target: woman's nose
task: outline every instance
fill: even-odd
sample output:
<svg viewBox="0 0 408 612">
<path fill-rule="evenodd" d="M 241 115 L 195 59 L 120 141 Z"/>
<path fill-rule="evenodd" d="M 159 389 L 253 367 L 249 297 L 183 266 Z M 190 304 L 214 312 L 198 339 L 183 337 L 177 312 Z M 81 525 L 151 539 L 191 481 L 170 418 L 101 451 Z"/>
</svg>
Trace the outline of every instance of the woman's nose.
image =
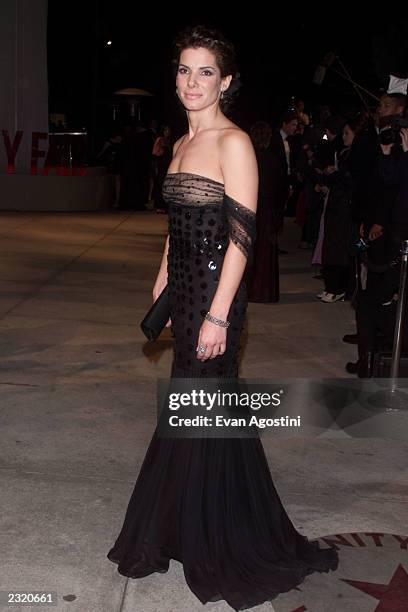
<svg viewBox="0 0 408 612">
<path fill-rule="evenodd" d="M 188 86 L 190 87 L 194 87 L 196 84 L 196 78 L 195 74 L 191 72 L 189 76 L 188 77 Z"/>
</svg>

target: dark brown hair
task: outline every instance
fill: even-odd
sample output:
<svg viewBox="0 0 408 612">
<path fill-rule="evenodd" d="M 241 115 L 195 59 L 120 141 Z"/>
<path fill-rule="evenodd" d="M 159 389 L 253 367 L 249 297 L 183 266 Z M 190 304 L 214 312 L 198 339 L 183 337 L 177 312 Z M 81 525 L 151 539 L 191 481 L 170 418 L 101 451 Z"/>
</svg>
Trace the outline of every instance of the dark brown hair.
<svg viewBox="0 0 408 612">
<path fill-rule="evenodd" d="M 346 125 L 347 126 L 356 134 L 364 130 L 367 126 L 367 119 L 364 115 L 360 114 L 355 115 L 357 116 L 349 117 L 344 123 L 343 129 Z"/>
<path fill-rule="evenodd" d="M 289 123 L 294 120 L 297 120 L 299 123 L 299 117 L 297 112 L 289 110 L 290 111 L 286 111 L 282 116 L 281 114 L 279 125 L 281 128 L 284 123 Z"/>
<path fill-rule="evenodd" d="M 204 48 L 213 53 L 222 78 L 232 74 L 233 79 L 236 77 L 237 71 L 235 55 L 235 49 L 232 43 L 224 37 L 220 31 L 201 25 L 187 27 L 181 31 L 177 36 L 174 42 L 173 66 L 175 75 L 177 71 L 182 51 L 191 48 Z M 221 110 L 225 110 L 229 106 L 234 88 L 229 87 L 224 93 L 224 97 L 220 101 Z"/>
<path fill-rule="evenodd" d="M 250 131 L 250 136 L 253 144 L 255 148 L 260 149 L 265 149 L 269 146 L 272 135 L 272 129 L 269 123 L 262 121 L 257 121 L 251 126 Z"/>
</svg>

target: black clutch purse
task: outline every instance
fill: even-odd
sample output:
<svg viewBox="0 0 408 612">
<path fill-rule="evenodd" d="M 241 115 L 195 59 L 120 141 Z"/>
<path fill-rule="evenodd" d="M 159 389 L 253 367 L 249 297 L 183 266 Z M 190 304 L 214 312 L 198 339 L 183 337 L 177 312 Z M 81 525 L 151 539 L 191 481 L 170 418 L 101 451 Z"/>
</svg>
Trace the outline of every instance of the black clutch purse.
<svg viewBox="0 0 408 612">
<path fill-rule="evenodd" d="M 168 292 L 168 284 L 166 286 L 151 307 L 144 318 L 140 325 L 141 329 L 148 339 L 150 341 L 155 341 L 163 330 L 170 317 L 169 299 Z"/>
</svg>

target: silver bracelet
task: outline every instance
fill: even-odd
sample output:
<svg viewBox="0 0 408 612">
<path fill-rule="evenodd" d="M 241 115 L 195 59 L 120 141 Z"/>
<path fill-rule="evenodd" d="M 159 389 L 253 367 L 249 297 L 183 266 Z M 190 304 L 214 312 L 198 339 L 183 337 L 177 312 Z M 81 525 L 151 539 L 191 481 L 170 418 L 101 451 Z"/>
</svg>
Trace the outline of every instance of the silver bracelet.
<svg viewBox="0 0 408 612">
<path fill-rule="evenodd" d="M 227 328 L 230 324 L 230 322 L 228 321 L 224 321 L 215 317 L 211 315 L 209 311 L 208 311 L 205 316 L 205 319 L 219 326 Z"/>
</svg>

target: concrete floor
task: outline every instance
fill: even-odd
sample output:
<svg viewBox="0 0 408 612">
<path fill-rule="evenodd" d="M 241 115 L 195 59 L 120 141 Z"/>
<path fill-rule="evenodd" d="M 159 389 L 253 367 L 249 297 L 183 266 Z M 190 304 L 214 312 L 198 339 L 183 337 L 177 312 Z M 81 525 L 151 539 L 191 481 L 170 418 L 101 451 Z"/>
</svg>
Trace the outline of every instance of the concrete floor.
<svg viewBox="0 0 408 612">
<path fill-rule="evenodd" d="M 0 458 L 1 590 L 58 592 L 57 611 L 94 612 L 166 612 L 181 610 L 198 612 L 204 609 L 185 584 L 181 565 L 172 560 L 169 572 L 134 581 L 121 577 L 105 556 L 120 529 L 127 504 L 156 421 L 156 378 L 168 378 L 172 354 L 169 330 L 153 345 L 147 345 L 138 325 L 151 302 L 151 290 L 163 249 L 166 217 L 149 213 L 1 213 L 0 218 L 0 335 L 1 453 Z M 370 531 L 405 534 L 408 514 L 408 444 L 404 439 L 339 437 L 328 439 L 265 439 L 264 443 L 276 487 L 296 527 L 309 538 L 345 532 Z M 289 219 L 282 244 L 290 253 L 281 257 L 281 302 L 277 304 L 250 304 L 241 376 L 251 378 L 308 377 L 345 377 L 344 362 L 355 358 L 355 348 L 341 343 L 342 334 L 354 332 L 353 315 L 349 303 L 323 304 L 313 296 L 321 289 L 321 282 L 311 277 L 310 252 L 297 249 L 298 229 Z M 224 603 L 212 603 L 205 608 L 221 611 L 232 610 Z M 255 609 L 272 611 L 270 603 Z M 47 609 L 39 606 L 20 608 L 26 610 Z M 407 420 L 401 415 L 401 427 L 406 427 Z"/>
</svg>

